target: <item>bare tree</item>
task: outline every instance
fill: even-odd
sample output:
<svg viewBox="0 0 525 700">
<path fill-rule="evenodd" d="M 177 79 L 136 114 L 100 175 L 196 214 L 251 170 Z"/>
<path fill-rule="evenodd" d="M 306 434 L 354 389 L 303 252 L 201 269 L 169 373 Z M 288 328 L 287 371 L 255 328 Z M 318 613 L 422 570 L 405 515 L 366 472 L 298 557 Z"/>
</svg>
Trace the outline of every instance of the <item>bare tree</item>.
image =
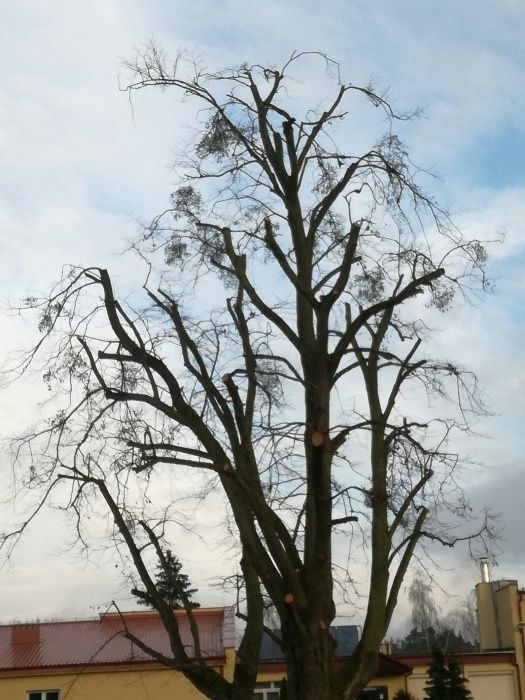
<svg viewBox="0 0 525 700">
<path fill-rule="evenodd" d="M 215 74 L 180 57 L 172 67 L 154 44 L 131 63 L 130 93 L 153 85 L 173 89 L 197 106 L 193 144 L 177 165 L 182 177 L 168 209 L 147 226 L 134 248 L 148 261 L 149 273 L 142 299 L 129 280 L 119 293 L 107 269 L 71 267 L 47 299 L 27 299 L 27 306 L 40 310 L 41 340 L 20 366 L 27 372 L 45 357 L 45 379 L 67 401 L 53 420 L 15 442 L 18 470 L 30 464 L 22 483 L 75 512 L 79 540 L 89 545 L 91 528 L 83 516 L 87 502 L 109 512 L 114 541 L 126 545 L 144 593 L 159 612 L 170 638 L 172 656 L 154 658 L 184 673 L 208 698 L 246 700 L 252 697 L 267 598 L 278 613 L 288 681 L 281 694 L 290 700 L 354 698 L 377 669 L 379 645 L 389 624 L 405 574 L 417 546 L 431 540 L 450 546 L 468 535 L 452 528 L 470 512 L 454 478 L 458 458 L 448 442 L 482 408 L 473 374 L 425 352 L 427 306 L 445 310 L 455 297 L 486 290 L 482 242 L 463 239 L 442 210 L 414 182 L 415 169 L 393 126 L 409 116 L 397 114 L 383 94 L 339 81 L 337 65 L 321 54 L 293 54 L 281 69 L 247 65 Z M 180 556 L 184 544 L 168 540 L 172 520 L 177 520 L 178 501 L 157 488 L 169 470 L 176 472 L 178 484 L 190 482 L 200 500 L 224 493 L 230 552 L 236 541 L 244 591 L 246 624 L 231 683 L 205 664 L 188 600 L 185 605 L 195 639 L 195 658 L 189 657 L 181 642 L 175 616 L 154 584 L 151 551 L 162 561 L 168 547 Z M 362 635 L 354 654 L 335 669 L 335 645 L 329 629 L 336 614 L 336 582 L 350 599 L 351 566 L 367 555 L 368 593 Z M 348 109 L 361 101 L 382 112 L 387 132 L 358 155 L 354 151 L 355 137 L 344 129 Z M 314 109 L 294 99 L 294 77 L 318 63 L 325 67 L 324 86 L 335 91 L 330 101 L 316 94 Z"/>
<path fill-rule="evenodd" d="M 465 639 L 470 644 L 479 650 L 478 630 L 475 591 L 471 591 L 446 617 L 446 624 Z"/>
<path fill-rule="evenodd" d="M 433 596 L 432 585 L 429 578 L 425 578 L 421 571 L 416 571 L 408 590 L 408 598 L 411 604 L 411 624 L 412 628 L 425 632 L 428 628 L 433 628 L 437 631 L 441 625 L 440 615 L 437 609 Z"/>
<path fill-rule="evenodd" d="M 444 616 L 435 603 L 433 593 L 432 578 L 421 570 L 417 570 L 408 588 L 408 598 L 411 605 L 410 629 L 404 638 L 399 639 L 394 642 L 394 646 L 396 653 L 408 655 L 413 654 L 428 654 L 437 650 L 446 653 L 462 653 L 476 650 L 477 633 L 475 615 L 475 610 L 472 606 L 472 599 L 466 598 L 462 604 Z"/>
</svg>

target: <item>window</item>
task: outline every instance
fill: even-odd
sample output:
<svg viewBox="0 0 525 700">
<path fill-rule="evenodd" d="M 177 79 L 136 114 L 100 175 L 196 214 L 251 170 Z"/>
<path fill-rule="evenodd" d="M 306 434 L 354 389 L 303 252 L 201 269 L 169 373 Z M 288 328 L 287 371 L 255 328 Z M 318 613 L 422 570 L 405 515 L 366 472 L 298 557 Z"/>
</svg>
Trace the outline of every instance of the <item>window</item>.
<svg viewBox="0 0 525 700">
<path fill-rule="evenodd" d="M 358 697 L 358 700 L 388 700 L 388 690 L 386 686 L 380 686 L 376 687 L 370 687 L 364 688 Z"/>
<path fill-rule="evenodd" d="M 280 682 L 258 682 L 255 686 L 253 700 L 279 700 L 280 690 Z"/>
<path fill-rule="evenodd" d="M 37 691 L 27 691 L 27 700 L 59 700 L 59 690 L 41 690 Z"/>
</svg>

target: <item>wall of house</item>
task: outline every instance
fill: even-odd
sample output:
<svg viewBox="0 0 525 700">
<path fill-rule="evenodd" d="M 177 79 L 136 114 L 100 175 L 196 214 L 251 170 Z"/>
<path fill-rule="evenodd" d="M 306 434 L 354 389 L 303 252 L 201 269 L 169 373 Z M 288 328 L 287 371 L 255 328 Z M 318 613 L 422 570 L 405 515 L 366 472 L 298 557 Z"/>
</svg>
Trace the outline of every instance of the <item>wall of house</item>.
<svg viewBox="0 0 525 700">
<path fill-rule="evenodd" d="M 407 688 L 405 677 L 397 675 L 399 676 L 385 677 L 381 676 L 373 679 L 368 683 L 368 687 L 377 687 L 386 686 L 388 693 L 388 699 L 392 700 L 395 694 L 399 690 L 406 690 Z"/>
<path fill-rule="evenodd" d="M 512 663 L 484 664 L 479 663 L 475 664 L 464 664 L 464 675 L 469 680 L 468 688 L 476 700 L 520 700 L 516 668 Z M 424 688 L 427 681 L 426 666 L 416 666 L 407 680 L 407 688 L 415 697 L 421 700 L 425 694 Z"/>
<path fill-rule="evenodd" d="M 168 669 L 157 668 L 152 669 L 96 672 L 86 671 L 75 674 L 44 675 L 9 677 L 0 677 L 0 700 L 26 700 L 26 691 L 60 690 L 60 700 L 200 700 L 206 697 L 196 690 L 182 674 Z"/>
<path fill-rule="evenodd" d="M 498 648 L 510 648 L 515 650 L 517 666 L 519 670 L 518 690 L 522 692 L 519 700 L 525 700 L 525 593 L 524 589 L 518 589 L 517 581 L 495 581 L 478 583 L 476 587 L 478 623 L 479 630 L 480 646 L 482 650 Z"/>
<path fill-rule="evenodd" d="M 27 691 L 61 690 L 60 700 L 198 700 L 206 698 L 181 674 L 158 666 L 150 669 L 134 669 L 103 671 L 86 671 L 68 674 L 0 677 L 0 700 L 25 700 Z M 464 672 L 469 682 L 469 688 L 476 700 L 519 700 L 519 693 L 516 668 L 512 663 L 478 664 L 465 665 Z M 415 666 L 412 676 L 383 676 L 372 679 L 368 686 L 386 686 L 391 700 L 398 689 L 407 689 L 419 700 L 424 698 L 427 666 Z M 258 675 L 258 681 L 280 681 L 283 676 L 283 670 L 271 672 L 263 672 Z M 224 675 L 229 679 L 232 670 L 227 662 Z"/>
<path fill-rule="evenodd" d="M 480 647 L 482 651 L 501 649 L 511 649 L 517 647 L 515 638 L 518 620 L 518 587 L 516 581 L 501 580 L 503 581 L 481 582 L 476 585 L 477 612 Z"/>
<path fill-rule="evenodd" d="M 525 593 L 524 589 L 521 589 L 516 592 L 516 621 L 515 642 L 516 658 L 520 675 L 520 685 L 522 696 L 520 700 L 523 700 L 523 694 L 525 691 Z"/>
<path fill-rule="evenodd" d="M 404 676 L 382 676 L 373 679 L 368 683 L 368 687 L 386 687 L 388 692 L 388 698 L 391 700 L 396 692 L 400 689 L 406 689 Z M 280 681 L 285 674 L 281 671 L 277 672 L 260 672 L 257 677 L 258 682 Z M 498 700 L 507 700 L 502 698 L 498 698 Z"/>
<path fill-rule="evenodd" d="M 233 680 L 235 666 L 236 660 L 236 650 L 233 646 L 224 649 L 225 655 L 225 664 L 223 670 L 223 675 L 226 680 L 230 682 Z"/>
</svg>

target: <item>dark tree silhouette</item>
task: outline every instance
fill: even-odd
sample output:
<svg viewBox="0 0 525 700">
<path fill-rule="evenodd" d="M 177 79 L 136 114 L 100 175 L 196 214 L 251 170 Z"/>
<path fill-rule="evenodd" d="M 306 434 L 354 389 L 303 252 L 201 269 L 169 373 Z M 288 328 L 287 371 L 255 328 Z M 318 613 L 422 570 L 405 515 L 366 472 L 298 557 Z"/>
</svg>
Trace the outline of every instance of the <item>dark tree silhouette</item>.
<svg viewBox="0 0 525 700">
<path fill-rule="evenodd" d="M 429 668 L 427 673 L 429 678 L 425 686 L 425 696 L 426 700 L 470 700 L 472 695 L 466 686 L 468 680 L 464 677 L 460 664 L 454 657 L 450 658 L 447 665 L 443 652 L 435 651 L 433 657 L 433 662 Z"/>
<path fill-rule="evenodd" d="M 216 700 L 248 700 L 252 697 L 267 600 L 272 603 L 280 621 L 280 641 L 287 661 L 287 700 L 338 700 L 354 698 L 373 675 L 405 574 L 417 547 L 435 541 L 451 547 L 461 538 L 453 527 L 471 511 L 453 476 L 459 460 L 450 442 L 482 409 L 474 376 L 443 357 L 432 357 L 425 318 L 430 306 L 444 312 L 455 298 L 487 289 L 483 243 L 465 239 L 414 179 L 418 172 L 394 128 L 408 117 L 396 112 L 384 95 L 373 89 L 341 82 L 336 64 L 320 54 L 293 54 L 281 68 L 245 65 L 215 73 L 180 57 L 172 66 L 154 44 L 131 63 L 130 93 L 152 86 L 171 89 L 196 105 L 193 144 L 177 165 L 181 178 L 167 210 L 148 225 L 134 247 L 149 264 L 143 295 L 131 290 L 134 280 L 113 280 L 107 269 L 70 267 L 47 299 L 28 298 L 26 306 L 38 310 L 42 339 L 20 363 L 21 371 L 36 367 L 63 403 L 56 416 L 15 443 L 16 469 L 24 486 L 62 501 L 77 517 L 75 527 L 82 544 L 93 538 L 83 512 L 93 498 L 109 512 L 107 541 L 126 546 L 147 597 L 160 614 L 171 640 L 171 655 L 156 659 L 183 672 L 203 694 Z M 189 484 L 198 506 L 224 494 L 218 507 L 224 515 L 229 553 L 238 555 L 245 625 L 231 682 L 204 662 L 190 605 L 185 606 L 195 640 L 196 658 L 190 658 L 181 640 L 177 620 L 151 572 L 152 562 L 171 546 L 173 523 L 191 518 L 181 513 L 191 496 Z M 337 612 L 336 583 L 347 601 L 353 598 L 350 572 L 367 551 L 367 608 L 360 640 L 353 654 L 336 668 L 330 626 Z M 321 63 L 324 71 L 313 93 L 296 89 Z M 347 123 L 360 103 L 371 107 L 372 119 Z M 360 126 L 380 123 L 381 134 L 370 139 Z M 483 517 L 476 527 L 481 537 L 488 529 Z M 318 91 L 333 89 L 329 100 Z"/>
<path fill-rule="evenodd" d="M 446 654 L 456 653 L 471 652 L 477 651 L 477 646 L 464 638 L 446 625 L 440 625 L 437 630 L 432 627 L 428 627 L 423 630 L 413 628 L 404 638 L 398 639 L 392 643 L 393 652 L 397 654 L 416 655 L 427 655 L 435 649 L 438 649 Z"/>
<path fill-rule="evenodd" d="M 447 700 L 449 690 L 448 685 L 449 675 L 445 660 L 444 654 L 438 650 L 433 653 L 433 661 L 427 670 L 428 680 L 425 686 L 425 696 L 426 700 Z"/>
<path fill-rule="evenodd" d="M 464 677 L 462 669 L 457 659 L 453 658 L 449 660 L 448 667 L 449 676 L 448 681 L 449 691 L 448 700 L 469 700 L 473 697 L 467 686 L 468 680 Z"/>
<path fill-rule="evenodd" d="M 190 588 L 191 584 L 187 575 L 182 572 L 182 563 L 172 554 L 171 550 L 167 550 L 163 560 L 159 563 L 155 580 L 155 585 L 158 592 L 166 603 L 173 609 L 180 609 L 188 606 L 192 608 L 200 607 L 199 603 L 191 600 L 192 596 L 197 592 L 197 588 Z M 155 604 L 147 592 L 135 589 L 131 592 L 139 598 L 139 604 L 155 609 Z"/>
<path fill-rule="evenodd" d="M 411 693 L 410 692 L 403 689 L 398 689 L 400 690 L 397 690 L 393 697 L 393 700 L 417 700 L 417 698 Z"/>
</svg>

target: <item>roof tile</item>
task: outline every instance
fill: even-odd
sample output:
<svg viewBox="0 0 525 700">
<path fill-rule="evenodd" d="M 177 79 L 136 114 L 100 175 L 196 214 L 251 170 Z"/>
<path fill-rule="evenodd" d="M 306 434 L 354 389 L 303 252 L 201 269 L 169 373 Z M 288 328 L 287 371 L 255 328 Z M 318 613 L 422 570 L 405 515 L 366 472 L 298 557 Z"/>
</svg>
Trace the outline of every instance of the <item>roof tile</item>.
<svg viewBox="0 0 525 700">
<path fill-rule="evenodd" d="M 34 642 L 12 641 L 12 632 L 21 625 L 0 625 L 0 671 L 29 668 L 106 664 L 135 663 L 153 660 L 124 635 L 124 625 L 119 613 L 102 614 L 99 619 L 79 621 L 38 623 L 39 641 Z M 121 613 L 130 631 L 148 646 L 165 655 L 171 656 L 168 637 L 158 614 L 154 612 Z M 220 657 L 224 656 L 223 625 L 226 612 L 224 608 L 207 608 L 194 611 L 200 634 L 201 647 L 204 657 Z M 194 654 L 193 642 L 186 616 L 183 612 L 177 614 L 182 639 L 190 656 Z"/>
</svg>

